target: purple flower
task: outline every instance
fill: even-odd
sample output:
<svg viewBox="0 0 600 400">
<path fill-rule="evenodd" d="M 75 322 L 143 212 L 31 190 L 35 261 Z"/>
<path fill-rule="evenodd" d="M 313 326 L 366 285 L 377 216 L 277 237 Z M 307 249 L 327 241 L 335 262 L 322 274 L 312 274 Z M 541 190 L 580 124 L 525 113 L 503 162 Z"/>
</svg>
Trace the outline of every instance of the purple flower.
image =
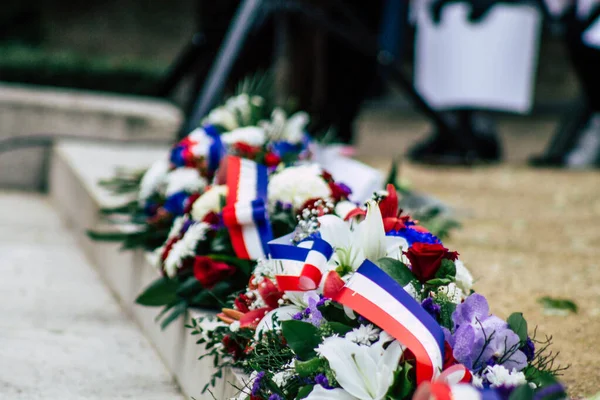
<svg viewBox="0 0 600 400">
<path fill-rule="evenodd" d="M 283 400 L 283 398 L 277 394 L 272 394 L 269 398 L 269 400 Z"/>
<path fill-rule="evenodd" d="M 499 318 L 489 314 L 489 308 L 486 298 L 478 294 L 472 294 L 463 303 L 458 305 L 452 316 L 454 327 L 454 333 L 445 330 L 446 339 L 452 348 L 455 359 L 468 368 L 474 370 L 479 370 L 489 365 L 501 364 L 509 370 L 514 368 L 520 372 L 527 364 L 527 358 L 523 352 L 518 349 L 520 342 L 519 337 L 509 328 L 507 323 Z"/>
<path fill-rule="evenodd" d="M 321 325 L 323 317 L 321 312 L 317 309 L 320 299 L 318 300 L 312 296 L 305 296 L 309 298 L 307 299 L 308 307 L 305 311 L 305 315 L 309 318 L 309 322 L 315 326 L 318 327 Z"/>
<path fill-rule="evenodd" d="M 262 382 L 261 382 L 265 375 L 265 371 L 260 371 L 257 375 L 253 383 L 251 392 L 253 396 L 257 396 L 259 393 L 262 387 Z"/>
<path fill-rule="evenodd" d="M 526 341 L 520 349 L 526 356 L 529 362 L 533 360 L 535 356 L 535 345 L 533 341 L 528 337 Z"/>
<path fill-rule="evenodd" d="M 304 316 L 305 315 L 301 312 L 297 312 L 299 313 L 294 314 L 292 317 L 293 320 L 297 320 L 299 321 L 303 320 Z"/>
<path fill-rule="evenodd" d="M 315 378 L 315 383 L 320 385 L 324 388 L 327 389 L 331 389 L 334 388 L 329 385 L 329 383 L 328 378 L 323 374 L 318 374 Z"/>
<path fill-rule="evenodd" d="M 437 320 L 439 318 L 440 314 L 441 308 L 438 304 L 434 303 L 433 299 L 429 297 L 423 301 L 421 305 L 433 318 Z"/>
</svg>

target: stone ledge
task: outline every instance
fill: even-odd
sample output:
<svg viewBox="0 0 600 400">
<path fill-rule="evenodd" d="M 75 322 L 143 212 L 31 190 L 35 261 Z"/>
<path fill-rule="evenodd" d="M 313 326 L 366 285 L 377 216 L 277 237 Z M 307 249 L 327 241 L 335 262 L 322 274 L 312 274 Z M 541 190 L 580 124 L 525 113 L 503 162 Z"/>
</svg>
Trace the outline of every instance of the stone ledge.
<svg viewBox="0 0 600 400">
<path fill-rule="evenodd" d="M 37 134 L 53 134 L 68 135 L 85 138 L 105 138 L 127 140 L 168 140 L 174 137 L 182 120 L 182 112 L 170 103 L 161 100 L 141 97 L 100 94 L 80 91 L 21 85 L 0 84 L 0 140 L 10 137 L 18 137 Z M 35 148 L 26 148 L 0 154 L 0 187 L 15 187 L 29 189 L 40 189 L 44 187 L 49 155 L 45 149 Z"/>
<path fill-rule="evenodd" d="M 203 348 L 195 343 L 196 339 L 184 326 L 189 317 L 177 319 L 163 332 L 155 321 L 160 309 L 142 307 L 134 304 L 134 300 L 141 290 L 158 276 L 158 272 L 148 262 L 147 255 L 140 251 L 120 251 L 118 244 L 92 241 L 84 233 L 100 223 L 99 208 L 117 205 L 127 198 L 110 195 L 95 183 L 101 178 L 108 178 L 116 166 L 139 168 L 147 166 L 165 152 L 165 148 L 142 148 L 135 146 L 93 146 L 69 142 L 56 145 L 52 156 L 50 178 L 50 197 L 68 225 L 73 228 L 79 243 L 123 308 L 138 324 L 156 349 L 165 364 L 186 395 L 191 398 L 212 398 L 209 394 L 202 395 L 202 389 L 209 380 L 213 371 L 211 359 L 197 360 L 204 352 Z M 236 390 L 227 382 L 239 382 L 238 377 L 229 370 L 211 391 L 218 400 L 235 396 Z M 207 315 L 196 311 L 193 316 Z"/>
</svg>

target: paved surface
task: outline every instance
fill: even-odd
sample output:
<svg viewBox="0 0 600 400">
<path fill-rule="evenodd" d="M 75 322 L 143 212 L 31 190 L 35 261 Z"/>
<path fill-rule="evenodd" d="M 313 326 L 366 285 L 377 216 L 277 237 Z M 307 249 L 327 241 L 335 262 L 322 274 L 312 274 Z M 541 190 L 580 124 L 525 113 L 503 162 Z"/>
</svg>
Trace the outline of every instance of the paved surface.
<svg viewBox="0 0 600 400">
<path fill-rule="evenodd" d="M 600 172 L 589 171 L 534 170 L 523 165 L 528 156 L 542 150 L 552 132 L 554 120 L 503 118 L 500 125 L 509 164 L 485 168 L 426 168 L 403 163 L 401 169 L 402 178 L 411 182 L 414 189 L 435 196 L 454 208 L 462 219 L 463 227 L 445 244 L 453 250 L 457 250 L 476 278 L 475 290 L 487 296 L 492 312 L 506 318 L 513 311 L 523 311 L 531 329 L 538 325 L 538 339 L 548 335 L 553 336 L 555 350 L 560 352 L 559 363 L 571 365 L 562 378 L 573 397 L 589 396 L 600 392 L 600 345 L 597 340 L 600 329 Z M 427 131 L 427 124 L 417 119 L 402 119 L 392 113 L 365 114 L 359 123 L 361 135 L 358 148 L 363 160 L 382 169 L 388 169 L 392 157 L 403 154 L 406 149 Z M 547 315 L 537 301 L 542 296 L 571 299 L 579 306 L 579 313 L 567 316 Z"/>
<path fill-rule="evenodd" d="M 63 400 L 78 399 L 184 399 L 164 366 L 146 339 L 125 315 L 82 254 L 71 235 L 63 226 L 58 216 L 43 196 L 2 191 L 0 198 L 0 301 L 3 305 L 0 323 L 0 399 L 59 399 Z"/>
</svg>

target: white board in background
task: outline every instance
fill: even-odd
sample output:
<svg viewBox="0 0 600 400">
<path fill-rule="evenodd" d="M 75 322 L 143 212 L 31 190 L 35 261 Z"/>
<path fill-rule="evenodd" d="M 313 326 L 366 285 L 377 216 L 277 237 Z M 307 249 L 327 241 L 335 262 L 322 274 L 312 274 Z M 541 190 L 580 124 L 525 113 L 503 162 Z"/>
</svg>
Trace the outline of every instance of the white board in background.
<svg viewBox="0 0 600 400">
<path fill-rule="evenodd" d="M 522 113 L 530 111 L 532 104 L 541 28 L 541 14 L 532 6 L 496 4 L 483 21 L 476 23 L 469 23 L 468 18 L 469 7 L 463 3 L 456 3 L 444 8 L 440 25 L 434 24 L 429 13 L 421 9 L 418 15 L 415 62 L 415 83 L 418 90 L 430 103 L 435 109 L 448 109 L 464 107 L 472 107 Z"/>
<path fill-rule="evenodd" d="M 585 45 L 598 49 L 600 49 L 600 16 L 582 33 L 582 39 Z"/>
</svg>

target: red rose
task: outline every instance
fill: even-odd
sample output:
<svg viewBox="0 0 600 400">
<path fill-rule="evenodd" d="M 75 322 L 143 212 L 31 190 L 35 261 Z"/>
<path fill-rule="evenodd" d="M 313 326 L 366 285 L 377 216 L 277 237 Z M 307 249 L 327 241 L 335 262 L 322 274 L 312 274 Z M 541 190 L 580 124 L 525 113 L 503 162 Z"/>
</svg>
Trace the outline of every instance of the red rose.
<svg viewBox="0 0 600 400">
<path fill-rule="evenodd" d="M 278 166 L 281 162 L 281 158 L 275 154 L 271 152 L 270 152 L 266 154 L 265 153 L 264 162 L 267 167 L 274 167 Z"/>
<path fill-rule="evenodd" d="M 202 284 L 204 288 L 210 289 L 217 283 L 232 275 L 235 271 L 235 268 L 223 262 L 219 262 L 205 256 L 197 256 L 195 258 L 193 270 L 194 270 L 194 275 L 198 281 Z"/>
<path fill-rule="evenodd" d="M 440 266 L 443 259 L 455 260 L 458 253 L 454 252 L 450 252 L 440 244 L 436 244 L 414 243 L 405 254 L 408 258 L 410 260 L 412 272 L 421 283 L 433 279 Z"/>
</svg>

